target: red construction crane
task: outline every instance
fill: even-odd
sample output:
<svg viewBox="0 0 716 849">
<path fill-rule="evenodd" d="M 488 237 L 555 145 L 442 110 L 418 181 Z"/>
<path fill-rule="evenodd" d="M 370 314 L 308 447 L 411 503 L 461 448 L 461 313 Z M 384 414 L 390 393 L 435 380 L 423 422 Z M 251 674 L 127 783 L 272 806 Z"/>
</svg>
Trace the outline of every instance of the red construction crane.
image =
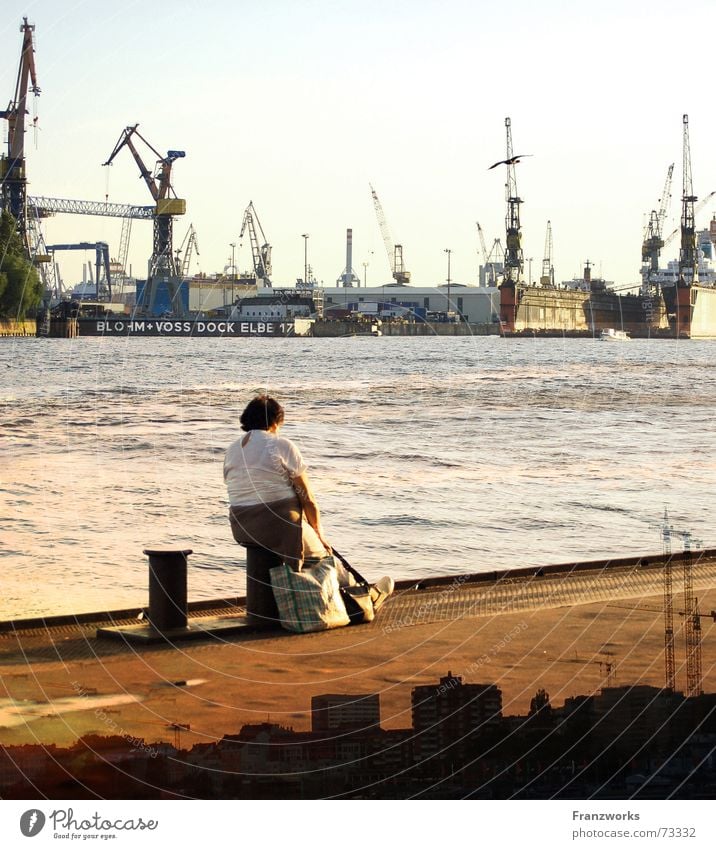
<svg viewBox="0 0 716 849">
<path fill-rule="evenodd" d="M 1 207 L 15 218 L 17 230 L 29 251 L 26 223 L 26 209 L 27 205 L 26 190 L 27 185 L 24 142 L 28 95 L 30 92 L 36 96 L 40 94 L 36 75 L 33 40 L 34 25 L 30 25 L 26 16 L 20 27 L 23 37 L 23 42 L 15 92 L 6 110 L 0 111 L 0 117 L 8 121 L 8 153 L 0 158 L 0 177 L 2 188 L 0 199 Z"/>
</svg>

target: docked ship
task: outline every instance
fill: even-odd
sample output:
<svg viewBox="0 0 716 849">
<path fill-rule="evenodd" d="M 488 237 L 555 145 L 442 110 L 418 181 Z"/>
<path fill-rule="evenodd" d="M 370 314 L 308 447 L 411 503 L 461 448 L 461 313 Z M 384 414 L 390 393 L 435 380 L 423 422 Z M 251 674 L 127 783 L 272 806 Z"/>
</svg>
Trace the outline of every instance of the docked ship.
<svg viewBox="0 0 716 849">
<path fill-rule="evenodd" d="M 507 170 L 506 191 L 507 210 L 506 221 L 506 243 L 502 279 L 499 285 L 500 299 L 499 316 L 501 331 L 506 336 L 533 332 L 545 335 L 580 335 L 597 337 L 602 331 L 610 328 L 628 333 L 633 337 L 655 335 L 669 330 L 663 299 L 650 291 L 645 294 L 615 291 L 604 280 L 592 278 L 591 267 L 587 262 L 582 279 L 556 285 L 551 264 L 551 229 L 549 222 L 544 269 L 538 285 L 529 285 L 523 281 L 524 260 L 521 241 L 520 210 L 523 200 L 518 195 L 515 165 L 522 159 L 513 152 L 511 120 L 506 117 L 506 157 L 491 168 L 505 165 Z"/>
<path fill-rule="evenodd" d="M 582 280 L 556 286 L 544 273 L 538 286 L 528 286 L 522 281 L 523 261 L 520 226 L 520 207 L 522 200 L 517 193 L 515 165 L 521 158 L 513 155 L 510 122 L 507 118 L 507 157 L 497 164 L 507 166 L 507 241 L 502 282 L 500 286 L 500 325 L 505 335 L 541 332 L 547 335 L 564 333 L 597 335 L 610 328 L 637 337 L 697 338 L 716 337 L 716 217 L 708 229 L 697 233 L 695 227 L 696 197 L 693 193 L 688 124 L 688 115 L 683 115 L 683 155 L 684 169 L 680 229 L 681 243 L 678 261 L 669 262 L 666 269 L 659 269 L 659 253 L 668 241 L 661 238 L 674 165 L 669 170 L 660 209 L 652 213 L 642 247 L 642 282 L 639 292 L 622 292 L 609 287 L 604 280 L 593 280 L 588 263 Z"/>
<path fill-rule="evenodd" d="M 603 330 L 613 329 L 628 333 L 632 337 L 667 335 L 669 331 L 665 301 L 658 295 L 615 291 L 601 278 L 592 278 L 590 264 L 586 263 L 583 279 L 557 285 L 546 283 L 531 286 L 524 283 L 504 279 L 500 285 L 500 320 L 502 331 L 505 335 L 519 334 L 527 332 L 550 335 L 563 333 L 598 337 Z"/>
<path fill-rule="evenodd" d="M 669 261 L 666 267 L 649 273 L 649 283 L 661 292 L 667 313 L 671 335 L 677 338 L 716 338 L 716 218 L 712 218 L 708 229 L 698 231 L 696 241 L 696 283 L 691 268 L 680 268 L 680 260 Z"/>
</svg>

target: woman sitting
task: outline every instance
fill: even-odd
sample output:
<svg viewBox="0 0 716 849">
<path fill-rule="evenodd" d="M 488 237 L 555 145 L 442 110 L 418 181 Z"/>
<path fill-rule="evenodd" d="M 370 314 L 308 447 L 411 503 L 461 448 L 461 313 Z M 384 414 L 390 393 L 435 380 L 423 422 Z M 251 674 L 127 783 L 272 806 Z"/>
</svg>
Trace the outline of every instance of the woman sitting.
<svg viewBox="0 0 716 849">
<path fill-rule="evenodd" d="M 299 569 L 303 560 L 323 557 L 331 551 L 322 531 L 319 509 L 314 498 L 300 451 L 292 441 L 279 435 L 279 430 L 284 421 L 284 408 L 270 395 L 259 395 L 248 404 L 239 419 L 245 435 L 230 445 L 225 455 L 224 474 L 230 505 L 230 523 L 234 538 L 239 544 L 259 546 L 275 553 L 295 569 Z"/>
</svg>

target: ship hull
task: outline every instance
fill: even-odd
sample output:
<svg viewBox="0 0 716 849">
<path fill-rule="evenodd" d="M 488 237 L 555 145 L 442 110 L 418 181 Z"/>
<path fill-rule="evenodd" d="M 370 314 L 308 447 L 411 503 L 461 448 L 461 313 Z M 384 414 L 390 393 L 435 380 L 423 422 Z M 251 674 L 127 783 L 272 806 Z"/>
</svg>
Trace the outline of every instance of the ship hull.
<svg viewBox="0 0 716 849">
<path fill-rule="evenodd" d="M 587 291 L 530 286 L 504 284 L 500 287 L 501 301 L 501 318 L 503 331 L 507 333 L 535 332 L 546 333 L 569 333 L 595 335 L 606 329 L 613 329 L 627 332 L 631 335 L 643 337 L 669 332 L 665 303 L 661 297 L 630 294 L 620 294 L 609 291 Z"/>
<path fill-rule="evenodd" d="M 676 338 L 716 338 L 716 287 L 710 286 L 677 284 L 670 286 L 664 286 L 663 291 L 671 333 Z"/>
</svg>

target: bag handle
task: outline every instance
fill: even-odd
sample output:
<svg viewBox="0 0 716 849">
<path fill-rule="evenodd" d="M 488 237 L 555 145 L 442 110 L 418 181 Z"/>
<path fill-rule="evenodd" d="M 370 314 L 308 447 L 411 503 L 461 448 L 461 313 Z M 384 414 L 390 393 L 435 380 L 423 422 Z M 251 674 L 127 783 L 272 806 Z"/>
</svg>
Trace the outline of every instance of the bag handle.
<svg viewBox="0 0 716 849">
<path fill-rule="evenodd" d="M 366 584 L 370 583 L 347 561 L 332 545 L 331 549 L 334 556 L 336 556 L 341 563 L 360 583 Z"/>
</svg>

